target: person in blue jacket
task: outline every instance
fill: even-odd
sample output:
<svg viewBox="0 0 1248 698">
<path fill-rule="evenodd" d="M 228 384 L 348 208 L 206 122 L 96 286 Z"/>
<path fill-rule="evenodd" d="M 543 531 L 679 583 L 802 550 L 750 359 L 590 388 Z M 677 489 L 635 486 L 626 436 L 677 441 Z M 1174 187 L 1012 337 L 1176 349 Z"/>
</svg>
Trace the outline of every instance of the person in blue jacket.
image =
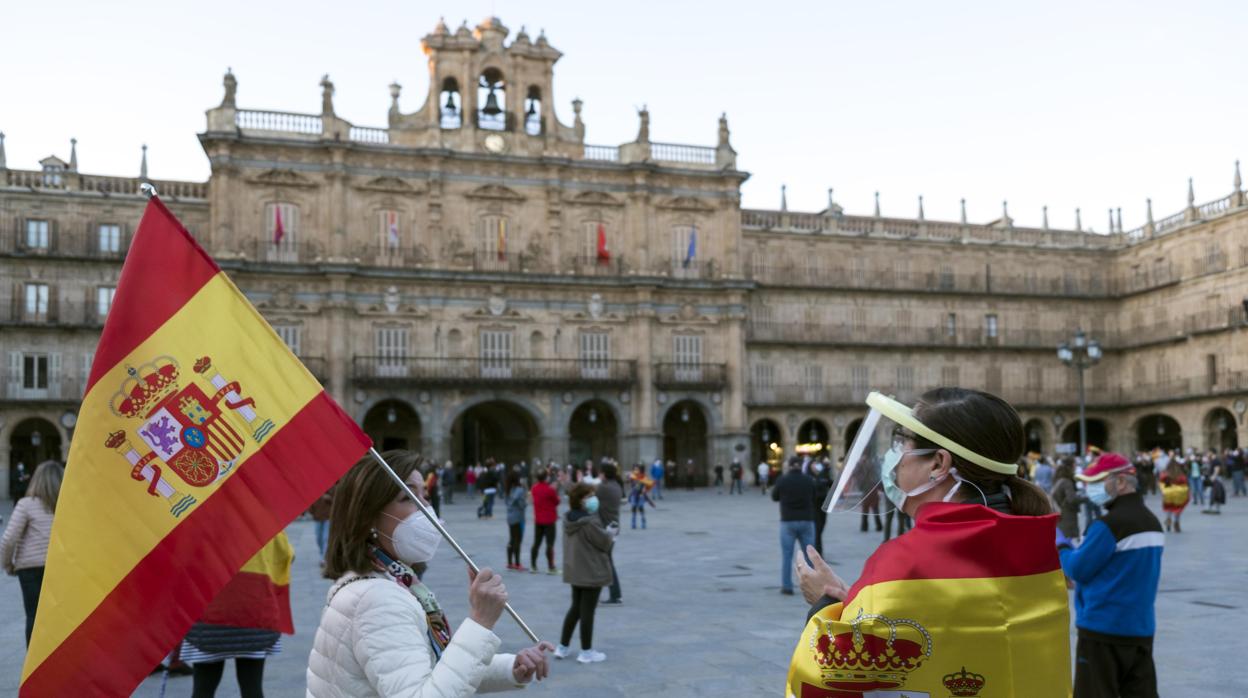
<svg viewBox="0 0 1248 698">
<path fill-rule="evenodd" d="M 1063 571 L 1075 584 L 1077 638 L 1074 698 L 1157 697 L 1157 680 L 1152 653 L 1155 624 L 1154 606 L 1158 587 L 1165 534 L 1157 517 L 1147 508 L 1140 493 L 1135 469 L 1123 455 L 1107 452 L 1077 477 L 1087 483 L 1086 496 L 1107 510 L 1103 517 L 1090 523 L 1078 548 L 1058 530 L 1057 541 Z"/>
</svg>

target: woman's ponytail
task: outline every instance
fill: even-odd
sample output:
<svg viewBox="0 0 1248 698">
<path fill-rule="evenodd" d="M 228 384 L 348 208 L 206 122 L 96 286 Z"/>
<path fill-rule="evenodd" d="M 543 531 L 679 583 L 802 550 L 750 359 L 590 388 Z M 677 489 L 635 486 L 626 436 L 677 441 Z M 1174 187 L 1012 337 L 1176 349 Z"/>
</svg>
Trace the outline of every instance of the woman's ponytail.
<svg viewBox="0 0 1248 698">
<path fill-rule="evenodd" d="M 1047 494 L 1037 485 L 1015 475 L 1011 475 L 1005 480 L 1004 485 L 1009 488 L 1011 512 L 1015 515 L 1040 516 L 1053 513 L 1053 507 Z"/>
</svg>

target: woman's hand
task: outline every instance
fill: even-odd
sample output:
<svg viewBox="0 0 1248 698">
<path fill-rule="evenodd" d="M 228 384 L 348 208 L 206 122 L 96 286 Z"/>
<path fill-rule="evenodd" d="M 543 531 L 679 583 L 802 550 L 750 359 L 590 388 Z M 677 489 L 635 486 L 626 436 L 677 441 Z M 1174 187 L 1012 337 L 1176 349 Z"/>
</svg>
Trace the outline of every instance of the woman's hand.
<svg viewBox="0 0 1248 698">
<path fill-rule="evenodd" d="M 549 675 L 549 665 L 546 653 L 551 652 L 555 649 L 553 644 L 543 641 L 532 647 L 526 648 L 517 653 L 513 667 L 513 679 L 518 683 L 526 683 L 535 677 L 539 682 Z"/>
<path fill-rule="evenodd" d="M 801 555 L 795 556 L 795 568 L 804 599 L 811 605 L 825 595 L 837 599 L 843 600 L 848 593 L 849 587 L 828 565 L 813 547 L 809 545 L 806 548 L 806 556 L 810 558 L 812 564 L 808 566 Z"/>
<path fill-rule="evenodd" d="M 470 582 L 469 596 L 470 612 L 470 618 L 487 629 L 492 629 L 501 615 L 508 600 L 508 595 L 501 577 L 488 568 L 482 568 L 479 573 L 474 573 L 470 566 L 468 571 Z"/>
</svg>

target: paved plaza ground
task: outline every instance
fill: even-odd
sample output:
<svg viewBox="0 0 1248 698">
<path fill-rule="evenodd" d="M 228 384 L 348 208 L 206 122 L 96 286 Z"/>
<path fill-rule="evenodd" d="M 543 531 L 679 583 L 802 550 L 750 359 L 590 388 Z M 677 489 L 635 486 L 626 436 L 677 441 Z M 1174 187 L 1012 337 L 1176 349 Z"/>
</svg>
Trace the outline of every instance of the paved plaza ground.
<svg viewBox="0 0 1248 698">
<path fill-rule="evenodd" d="M 625 530 L 618 542 L 616 557 L 626 601 L 622 607 L 599 607 L 594 646 L 608 655 L 606 663 L 584 666 L 570 660 L 554 661 L 551 678 L 528 693 L 550 696 L 781 696 L 790 655 L 804 620 L 806 607 L 801 598 L 780 596 L 777 506 L 754 490 L 735 498 L 704 490 L 671 492 L 649 516 L 649 530 Z M 1248 675 L 1238 663 L 1245 658 L 1244 627 L 1248 626 L 1248 500 L 1234 498 L 1221 516 L 1207 516 L 1189 508 L 1182 535 L 1168 535 L 1158 606 L 1156 651 L 1162 697 L 1248 696 Z M 296 635 L 283 639 L 284 649 L 266 668 L 266 695 L 279 698 L 304 695 L 306 662 L 329 580 L 320 579 L 311 522 L 300 520 L 287 529 L 297 552 L 292 587 Z M 556 641 L 570 591 L 557 577 L 504 572 L 514 606 L 541 637 Z M 499 568 L 505 564 L 506 523 L 503 517 L 481 522 L 475 518 L 475 503 L 462 496 L 442 511 L 450 529 L 481 564 Z M 0 577 L 0 696 L 16 695 L 23 650 L 23 617 L 17 579 Z M 880 540 L 878 533 L 859 533 L 857 516 L 832 516 L 824 542 L 841 575 L 852 581 Z M 442 546 L 426 578 L 456 624 L 467 613 L 465 571 L 448 546 Z M 527 644 L 513 622 L 505 615 L 496 629 L 509 650 Z M 170 677 L 166 695 L 190 696 L 189 677 Z M 161 680 L 158 675 L 145 681 L 135 695 L 158 696 Z M 238 696 L 230 668 L 218 696 Z M 125 652 L 125 638 L 117 638 L 117 652 Z M 1158 496 L 1149 501 L 1159 511 Z"/>
</svg>

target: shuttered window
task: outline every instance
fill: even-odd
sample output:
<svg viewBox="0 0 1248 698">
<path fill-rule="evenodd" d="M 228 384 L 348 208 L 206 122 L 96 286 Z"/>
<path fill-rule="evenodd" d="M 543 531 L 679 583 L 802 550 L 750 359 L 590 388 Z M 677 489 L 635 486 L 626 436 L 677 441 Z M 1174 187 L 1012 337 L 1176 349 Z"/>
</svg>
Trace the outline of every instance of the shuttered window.
<svg viewBox="0 0 1248 698">
<path fill-rule="evenodd" d="M 513 333 L 509 331 L 483 330 L 480 334 L 480 354 L 482 370 L 482 375 L 486 377 L 507 378 L 512 375 L 513 341 Z"/>
<path fill-rule="evenodd" d="M 376 368 L 378 376 L 394 377 L 407 375 L 407 365 L 409 330 L 405 327 L 378 327 L 375 331 L 375 342 Z"/>
<path fill-rule="evenodd" d="M 607 332 L 580 332 L 579 358 L 582 376 L 588 378 L 604 378 L 608 376 L 610 356 L 610 337 Z"/>
</svg>

